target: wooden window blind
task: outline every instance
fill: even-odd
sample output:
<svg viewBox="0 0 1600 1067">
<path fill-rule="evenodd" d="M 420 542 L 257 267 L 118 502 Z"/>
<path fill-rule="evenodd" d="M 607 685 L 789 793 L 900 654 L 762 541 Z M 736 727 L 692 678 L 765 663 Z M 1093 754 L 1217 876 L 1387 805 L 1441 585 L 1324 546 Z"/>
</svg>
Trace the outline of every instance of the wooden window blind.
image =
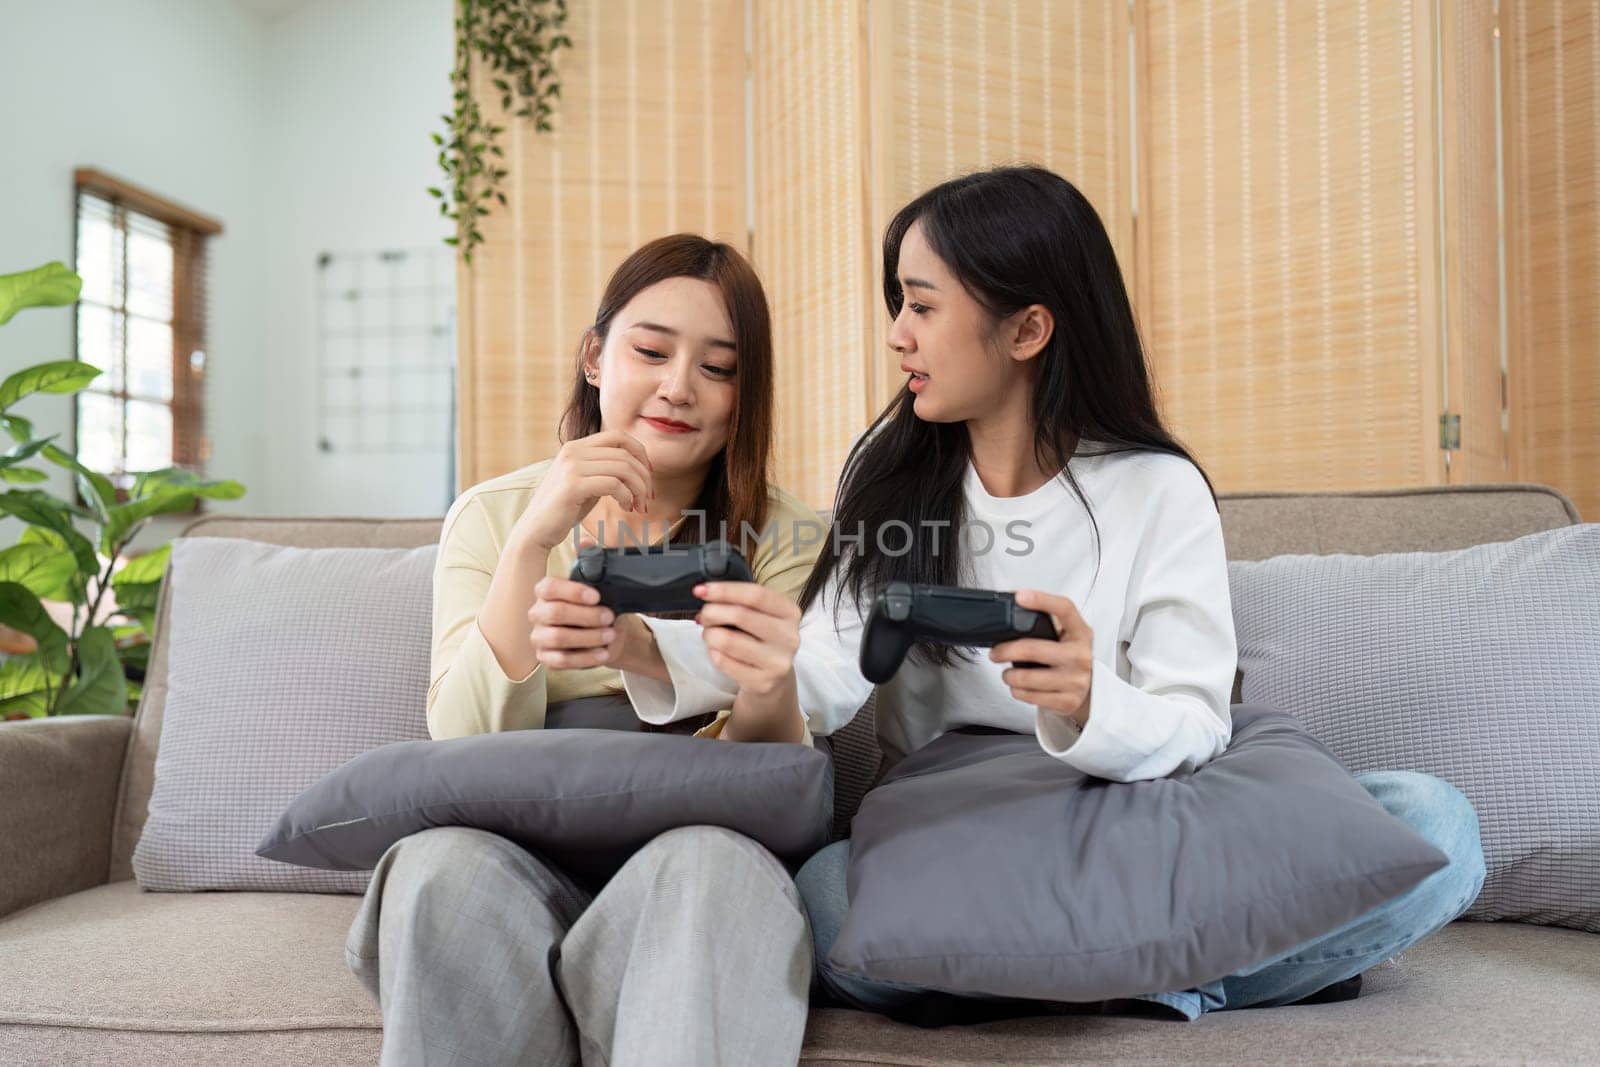
<svg viewBox="0 0 1600 1067">
<path fill-rule="evenodd" d="M 75 398 L 74 433 L 76 453 L 84 464 L 107 475 L 124 499 L 137 472 L 176 466 L 202 473 L 208 456 L 202 387 L 207 353 L 207 239 L 221 232 L 220 223 L 97 171 L 81 168 L 76 174 L 76 268 L 84 283 L 77 310 L 77 358 L 105 372 Z"/>
</svg>

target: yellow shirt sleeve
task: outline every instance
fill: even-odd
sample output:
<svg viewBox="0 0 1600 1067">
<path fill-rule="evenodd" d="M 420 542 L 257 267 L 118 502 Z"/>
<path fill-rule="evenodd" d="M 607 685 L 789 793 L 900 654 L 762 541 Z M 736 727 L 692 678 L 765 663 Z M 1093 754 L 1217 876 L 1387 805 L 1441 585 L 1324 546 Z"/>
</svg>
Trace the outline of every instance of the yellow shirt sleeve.
<svg viewBox="0 0 1600 1067">
<path fill-rule="evenodd" d="M 547 701 L 546 670 L 541 664 L 520 680 L 508 677 L 478 625 L 477 616 L 486 598 L 501 551 L 479 498 L 473 495 L 459 501 L 445 521 L 435 568 L 433 590 L 433 627 L 427 717 L 430 735 L 437 740 L 505 730 L 543 728 Z"/>
</svg>

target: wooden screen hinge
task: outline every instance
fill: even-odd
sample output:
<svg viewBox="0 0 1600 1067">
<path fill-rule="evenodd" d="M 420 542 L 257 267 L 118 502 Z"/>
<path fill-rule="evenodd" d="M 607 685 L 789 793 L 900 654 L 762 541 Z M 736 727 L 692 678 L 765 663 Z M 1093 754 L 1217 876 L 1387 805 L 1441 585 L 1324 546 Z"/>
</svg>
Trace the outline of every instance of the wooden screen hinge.
<svg viewBox="0 0 1600 1067">
<path fill-rule="evenodd" d="M 1460 415 L 1448 412 L 1440 416 L 1440 448 L 1449 451 L 1459 450 L 1461 446 L 1460 441 Z"/>
</svg>

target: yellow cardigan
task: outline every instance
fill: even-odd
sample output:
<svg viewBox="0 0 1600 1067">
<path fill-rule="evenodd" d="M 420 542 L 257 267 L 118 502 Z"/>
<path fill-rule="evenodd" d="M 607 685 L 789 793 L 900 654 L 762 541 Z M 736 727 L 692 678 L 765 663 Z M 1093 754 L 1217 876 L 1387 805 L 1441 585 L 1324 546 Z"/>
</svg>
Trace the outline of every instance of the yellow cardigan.
<svg viewBox="0 0 1600 1067">
<path fill-rule="evenodd" d="M 516 522 L 529 503 L 551 461 L 545 460 L 471 487 L 453 503 L 445 519 L 434 573 L 431 663 L 426 715 L 431 736 L 438 739 L 509 730 L 543 728 L 547 704 L 577 698 L 622 693 L 621 673 L 607 666 L 574 670 L 546 669 L 541 663 L 522 679 L 508 678 L 476 622 L 497 563 Z M 813 510 L 784 489 L 769 485 L 768 523 L 775 536 L 762 539 L 750 564 L 754 579 L 796 601 L 820 549 L 820 542 L 796 548 L 795 527 L 812 530 L 803 539 L 819 542 L 820 520 Z M 568 577 L 576 555 L 570 536 L 550 553 L 547 574 Z M 722 709 L 715 721 L 696 734 L 715 738 L 732 709 Z"/>
</svg>

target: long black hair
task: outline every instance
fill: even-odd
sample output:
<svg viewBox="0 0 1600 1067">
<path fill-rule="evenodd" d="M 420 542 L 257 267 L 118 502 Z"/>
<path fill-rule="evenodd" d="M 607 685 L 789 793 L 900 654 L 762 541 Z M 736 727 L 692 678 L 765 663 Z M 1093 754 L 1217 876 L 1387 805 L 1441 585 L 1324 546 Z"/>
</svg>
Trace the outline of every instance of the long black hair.
<svg viewBox="0 0 1600 1067">
<path fill-rule="evenodd" d="M 1042 468 L 1060 470 L 1089 515 L 1099 556 L 1099 531 L 1091 509 L 1067 463 L 1074 453 L 1099 455 L 1140 450 L 1172 453 L 1200 466 L 1165 428 L 1157 411 L 1143 349 L 1116 255 L 1103 224 L 1089 201 L 1067 179 L 1039 166 L 1004 166 L 952 179 L 923 193 L 900 210 L 886 228 L 883 244 L 883 294 L 891 320 L 899 315 L 903 301 L 897 271 L 902 239 L 916 222 L 933 251 L 986 311 L 999 320 L 1035 303 L 1048 308 L 1055 320 L 1051 338 L 1037 357 L 1031 409 L 1035 455 Z M 971 444 L 964 422 L 934 423 L 915 416 L 912 393 L 904 385 L 851 449 L 839 482 L 830 534 L 800 596 L 802 609 L 818 598 L 836 567 L 844 566 L 840 600 L 860 602 L 893 581 L 961 585 L 960 552 L 935 549 L 922 530 L 958 531 L 966 519 L 963 485 Z M 889 523 L 906 523 L 913 532 L 910 552 L 885 552 L 876 533 Z M 912 653 L 925 663 L 949 664 L 951 652 L 945 647 L 923 642 Z M 906 539 L 901 535 L 884 539 L 897 549 Z"/>
</svg>

